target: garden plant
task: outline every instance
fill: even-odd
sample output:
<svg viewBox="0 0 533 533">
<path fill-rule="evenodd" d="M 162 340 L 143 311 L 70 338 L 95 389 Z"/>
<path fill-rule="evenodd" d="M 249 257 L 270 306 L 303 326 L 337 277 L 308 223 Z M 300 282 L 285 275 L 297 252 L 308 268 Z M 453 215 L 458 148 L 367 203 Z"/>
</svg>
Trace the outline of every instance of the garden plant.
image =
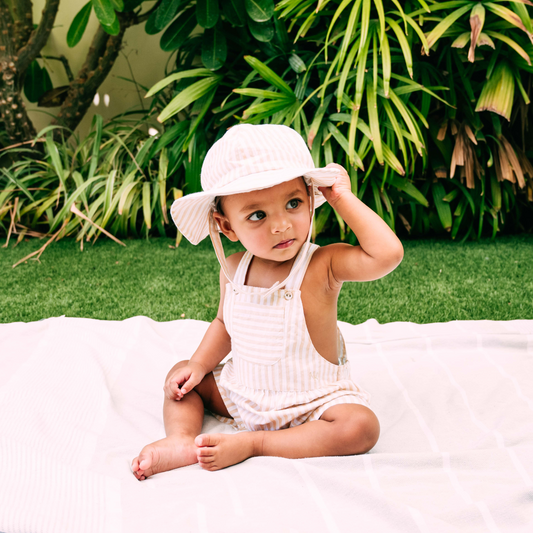
<svg viewBox="0 0 533 533">
<path fill-rule="evenodd" d="M 98 35 L 122 35 L 131 21 L 146 21 L 147 39 L 157 39 L 169 56 L 165 78 L 150 88 L 140 87 L 152 101 L 148 111 L 135 110 L 106 123 L 96 115 L 90 133 L 83 139 L 73 132 L 76 122 L 65 121 L 66 105 L 75 98 L 75 75 L 54 122 L 36 135 L 28 125 L 25 139 L 2 136 L 0 188 L 0 231 L 20 242 L 26 235 L 47 238 L 46 244 L 66 236 L 74 236 L 81 246 L 104 233 L 119 241 L 127 236 L 148 237 L 154 233 L 180 239 L 167 213 L 174 198 L 200 190 L 200 168 L 207 149 L 231 126 L 240 122 L 287 124 L 300 133 L 307 142 L 317 167 L 336 161 L 349 169 L 354 192 L 402 236 L 443 235 L 462 240 L 529 231 L 533 228 L 533 141 L 529 129 L 533 44 L 530 0 L 483 2 L 464 0 L 441 2 L 382 0 L 281 0 L 242 0 L 160 1 L 145 8 L 143 1 L 93 0 L 82 7 L 69 29 L 69 46 L 84 32 L 88 13 L 93 8 L 101 24 Z M 23 82 L 24 74 L 19 68 L 15 84 L 8 85 L 5 43 L 0 50 L 1 75 L 0 86 L 3 131 L 9 133 L 8 88 L 21 105 L 21 91 L 36 85 Z M 334 235 L 353 244 L 355 238 L 327 203 L 318 210 L 314 234 Z M 13 8 L 24 3 L 0 0 L 0 6 L 14 18 L 10 31 L 22 36 Z M 26 76 L 46 78 L 37 52 L 26 69 Z M 26 27 L 27 46 L 36 40 L 42 23 L 32 32 Z M 147 134 L 157 116 L 159 134 Z M 54 89 L 43 82 L 41 98 Z M 47 1 L 44 13 L 60 2 Z"/>
</svg>

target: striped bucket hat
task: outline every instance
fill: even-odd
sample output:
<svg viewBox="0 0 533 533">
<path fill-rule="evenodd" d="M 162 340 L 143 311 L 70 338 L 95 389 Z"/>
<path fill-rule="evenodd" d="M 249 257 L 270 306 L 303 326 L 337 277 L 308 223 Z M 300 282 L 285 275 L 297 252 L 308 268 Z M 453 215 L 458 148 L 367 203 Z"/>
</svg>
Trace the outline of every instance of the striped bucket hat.
<svg viewBox="0 0 533 533">
<path fill-rule="evenodd" d="M 201 169 L 201 184 L 204 191 L 187 195 L 174 201 L 171 207 L 171 216 L 178 229 L 192 244 L 196 245 L 205 238 L 216 223 L 212 218 L 215 197 L 243 193 L 268 188 L 303 176 L 307 184 L 313 186 L 314 196 L 311 203 L 317 207 L 326 201 L 318 187 L 325 187 L 333 185 L 339 172 L 336 168 L 316 168 L 309 150 L 300 134 L 291 128 L 283 125 L 261 124 L 262 125 L 240 124 L 230 128 L 210 149 L 207 153 Z"/>
</svg>

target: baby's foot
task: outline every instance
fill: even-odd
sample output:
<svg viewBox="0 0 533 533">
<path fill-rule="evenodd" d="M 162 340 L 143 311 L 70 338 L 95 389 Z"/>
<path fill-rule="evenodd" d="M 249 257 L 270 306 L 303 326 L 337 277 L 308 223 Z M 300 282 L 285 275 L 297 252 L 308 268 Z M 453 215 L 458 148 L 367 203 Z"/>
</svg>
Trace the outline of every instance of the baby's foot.
<svg viewBox="0 0 533 533">
<path fill-rule="evenodd" d="M 197 447 L 197 457 L 199 465 L 204 469 L 209 470 L 218 470 L 235 464 L 255 455 L 255 440 L 253 432 L 244 432 L 233 435 L 223 434 L 203 434 L 198 436 L 194 441 Z"/>
<path fill-rule="evenodd" d="M 137 479 L 143 480 L 152 475 L 184 466 L 197 463 L 196 447 L 192 438 L 187 438 L 177 435 L 171 436 L 155 442 L 144 447 L 138 457 L 134 458 L 132 462 L 132 469 L 133 473 Z"/>
</svg>

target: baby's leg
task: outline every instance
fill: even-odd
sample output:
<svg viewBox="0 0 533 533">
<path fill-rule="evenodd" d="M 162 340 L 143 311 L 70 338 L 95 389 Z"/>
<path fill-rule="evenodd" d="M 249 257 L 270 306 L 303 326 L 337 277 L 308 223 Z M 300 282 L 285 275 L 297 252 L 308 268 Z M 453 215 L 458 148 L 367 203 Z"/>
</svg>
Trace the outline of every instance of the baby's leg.
<svg viewBox="0 0 533 533">
<path fill-rule="evenodd" d="M 305 423 L 301 425 L 276 431 L 260 431 L 239 433 L 235 435 L 213 434 L 204 434 L 197 437 L 195 442 L 199 447 L 198 458 L 201 467 L 208 470 L 217 470 L 244 460 L 252 456 L 275 456 L 289 458 L 297 458 L 361 454 L 370 450 L 378 440 L 380 429 L 376 415 L 366 406 L 351 404 L 339 404 L 328 408 L 318 420 Z"/>
<path fill-rule="evenodd" d="M 204 405 L 214 412 L 231 418 L 224 405 L 212 373 L 209 373 L 193 390 L 184 395 L 180 401 L 164 398 L 163 415 L 166 437 L 144 447 L 139 455 L 132 462 L 132 470 L 137 479 L 142 480 L 157 473 L 196 463 L 197 459 L 197 448 L 193 439 L 201 432 L 204 413 Z M 186 365 L 189 361 L 182 361 L 182 366 Z"/>
</svg>

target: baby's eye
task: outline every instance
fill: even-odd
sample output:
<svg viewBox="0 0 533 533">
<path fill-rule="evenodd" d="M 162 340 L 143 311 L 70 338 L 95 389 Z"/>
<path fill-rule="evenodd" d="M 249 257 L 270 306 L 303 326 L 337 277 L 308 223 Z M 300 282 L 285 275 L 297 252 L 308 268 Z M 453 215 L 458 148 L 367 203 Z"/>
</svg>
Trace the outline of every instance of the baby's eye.
<svg viewBox="0 0 533 533">
<path fill-rule="evenodd" d="M 301 202 L 301 200 L 297 199 L 293 199 L 288 202 L 287 207 L 290 209 L 296 209 Z"/>
<path fill-rule="evenodd" d="M 256 211 L 258 212 L 254 212 L 249 218 L 249 220 L 253 221 L 257 221 L 261 220 L 265 217 L 265 213 L 261 211 Z"/>
</svg>

